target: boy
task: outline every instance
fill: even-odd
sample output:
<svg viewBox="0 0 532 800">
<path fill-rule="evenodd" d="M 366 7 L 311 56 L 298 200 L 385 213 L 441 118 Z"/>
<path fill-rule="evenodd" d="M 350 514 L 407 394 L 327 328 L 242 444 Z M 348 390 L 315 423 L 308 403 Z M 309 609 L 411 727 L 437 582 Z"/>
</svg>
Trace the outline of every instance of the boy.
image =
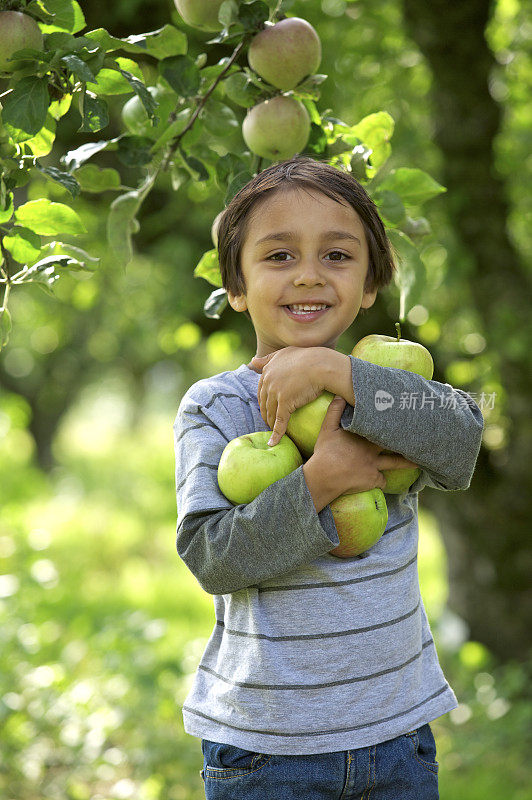
<svg viewBox="0 0 532 800">
<path fill-rule="evenodd" d="M 444 490 L 467 489 L 479 450 L 483 421 L 479 409 L 465 392 L 402 370 L 379 367 L 334 350 L 339 337 L 391 279 L 394 265 L 383 225 L 369 196 L 349 174 L 305 156 L 269 166 L 240 190 L 225 210 L 218 229 L 219 266 L 232 309 L 250 316 L 257 336 L 257 353 L 250 364 L 195 383 L 184 395 L 174 424 L 178 518 L 177 550 L 204 590 L 214 595 L 216 622 L 183 708 L 185 732 L 202 738 L 205 789 L 207 800 L 265 800 L 371 798 L 375 800 L 433 800 L 438 797 L 435 743 L 428 722 L 457 706 L 455 697 L 442 673 L 419 591 L 417 568 L 417 494 L 425 485 Z M 250 504 L 233 506 L 217 488 L 217 465 L 227 441 L 251 431 L 272 429 L 271 445 L 279 441 L 291 413 L 327 389 L 335 394 L 312 455 L 303 465 L 265 490 Z M 382 469 L 421 466 L 421 475 L 404 495 L 386 495 L 390 520 L 380 541 L 359 557 L 340 559 L 329 554 L 339 540 L 328 503 L 341 494 L 385 486 Z M 381 388 L 395 400 L 385 412 L 375 409 L 375 393 Z M 417 404 L 401 403 L 403 397 L 416 397 Z"/>
</svg>

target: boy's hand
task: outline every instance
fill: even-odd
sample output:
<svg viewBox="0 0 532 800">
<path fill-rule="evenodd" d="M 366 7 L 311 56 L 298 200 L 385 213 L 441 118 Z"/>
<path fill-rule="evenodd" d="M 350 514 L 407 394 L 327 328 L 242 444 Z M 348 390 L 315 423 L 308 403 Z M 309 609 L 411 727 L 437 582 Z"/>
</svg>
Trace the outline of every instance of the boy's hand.
<svg viewBox="0 0 532 800">
<path fill-rule="evenodd" d="M 257 394 L 262 418 L 272 430 L 272 435 L 268 443 L 272 446 L 277 444 L 285 433 L 290 416 L 296 409 L 312 401 L 322 393 L 324 386 L 320 379 L 316 348 L 311 347 L 305 348 L 289 346 L 262 357 L 255 356 L 247 366 L 260 374 Z"/>
<path fill-rule="evenodd" d="M 351 492 L 361 492 L 377 487 L 383 489 L 386 483 L 382 470 L 417 467 L 418 465 L 408 460 L 398 453 L 384 453 L 382 447 L 358 435 L 342 429 L 340 423 L 346 400 L 336 395 L 330 405 L 324 420 L 312 455 L 303 466 L 303 473 L 318 514 L 324 507 L 341 494 Z"/>
<path fill-rule="evenodd" d="M 258 388 L 258 399 L 262 417 L 273 431 L 269 444 L 274 445 L 278 443 L 286 430 L 290 416 L 294 411 L 317 397 L 325 390 L 341 396 L 351 405 L 355 405 L 351 373 L 351 358 L 328 347 L 299 347 L 289 346 L 262 357 L 255 356 L 247 366 L 257 372 L 262 373 Z"/>
</svg>

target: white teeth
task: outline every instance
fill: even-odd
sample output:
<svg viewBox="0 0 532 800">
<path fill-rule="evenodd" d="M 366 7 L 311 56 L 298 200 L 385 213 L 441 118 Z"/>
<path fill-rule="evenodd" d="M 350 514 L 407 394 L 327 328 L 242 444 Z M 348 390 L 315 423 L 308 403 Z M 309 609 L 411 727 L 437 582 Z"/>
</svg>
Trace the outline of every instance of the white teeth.
<svg viewBox="0 0 532 800">
<path fill-rule="evenodd" d="M 327 308 L 326 304 L 311 305 L 295 304 L 289 306 L 290 310 L 296 313 L 303 313 L 313 311 L 321 310 Z"/>
</svg>

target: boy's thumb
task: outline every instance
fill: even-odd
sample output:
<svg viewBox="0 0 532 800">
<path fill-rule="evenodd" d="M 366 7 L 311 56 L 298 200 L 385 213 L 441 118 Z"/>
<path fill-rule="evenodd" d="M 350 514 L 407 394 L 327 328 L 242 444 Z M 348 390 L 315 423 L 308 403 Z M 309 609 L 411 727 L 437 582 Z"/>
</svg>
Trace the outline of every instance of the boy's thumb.
<svg viewBox="0 0 532 800">
<path fill-rule="evenodd" d="M 247 365 L 251 369 L 260 373 L 262 369 L 271 357 L 274 354 L 267 354 L 269 355 L 259 356 L 255 355 Z"/>
<path fill-rule="evenodd" d="M 334 429 L 339 427 L 341 418 L 347 401 L 342 396 L 335 395 L 328 408 L 323 422 L 322 427 L 326 427 L 330 429 Z"/>
</svg>

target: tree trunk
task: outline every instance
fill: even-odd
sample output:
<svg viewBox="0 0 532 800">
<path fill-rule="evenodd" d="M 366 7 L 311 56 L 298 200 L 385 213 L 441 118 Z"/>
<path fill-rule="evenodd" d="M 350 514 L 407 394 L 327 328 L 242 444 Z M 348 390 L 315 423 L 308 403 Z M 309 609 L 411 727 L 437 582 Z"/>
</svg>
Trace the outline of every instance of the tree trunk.
<svg viewBox="0 0 532 800">
<path fill-rule="evenodd" d="M 500 109 L 489 93 L 489 76 L 495 62 L 484 35 L 491 8 L 490 0 L 470 0 L 466 3 L 451 3 L 441 0 L 402 0 L 407 29 L 429 63 L 433 73 L 432 100 L 437 142 L 444 156 L 443 180 L 448 190 L 446 198 L 450 218 L 458 237 L 474 261 L 469 288 L 476 310 L 484 325 L 484 334 L 500 374 L 505 398 L 497 398 L 497 403 L 505 402 L 509 423 L 505 447 L 496 451 L 482 448 L 470 490 L 448 494 L 432 491 L 423 493 L 422 502 L 437 514 L 449 559 L 449 606 L 468 623 L 471 638 L 482 642 L 499 657 L 521 659 L 529 655 L 532 620 L 530 521 L 532 430 L 529 412 L 532 343 L 528 323 L 530 311 L 530 280 L 506 233 L 508 210 L 503 182 L 493 167 L 493 143 L 502 119 Z"/>
</svg>

